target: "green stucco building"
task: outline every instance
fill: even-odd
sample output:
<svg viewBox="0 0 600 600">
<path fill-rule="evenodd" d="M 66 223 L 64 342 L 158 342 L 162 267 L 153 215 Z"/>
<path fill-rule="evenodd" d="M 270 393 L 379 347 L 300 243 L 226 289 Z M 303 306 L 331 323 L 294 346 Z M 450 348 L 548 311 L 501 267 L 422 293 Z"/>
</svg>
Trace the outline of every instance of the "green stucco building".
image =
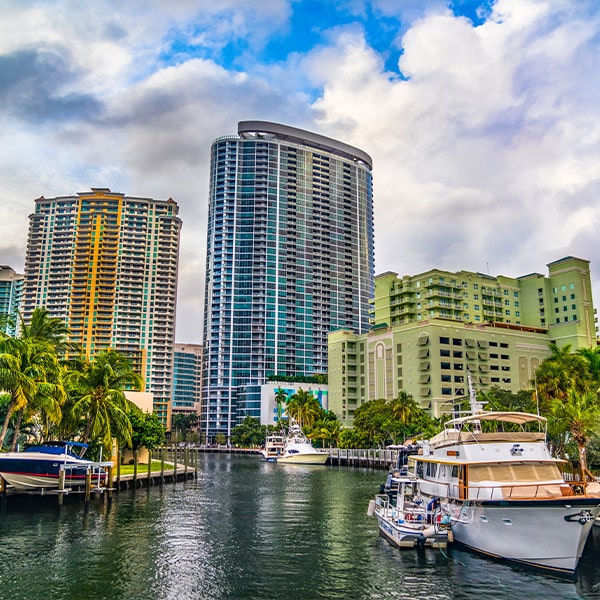
<svg viewBox="0 0 600 600">
<path fill-rule="evenodd" d="M 399 277 L 396 273 L 387 272 L 375 277 L 375 294 L 372 304 L 372 329 L 362 336 L 344 328 L 329 334 L 329 406 L 346 425 L 352 423 L 355 409 L 366 401 L 381 398 L 393 399 L 402 389 L 412 395 L 419 404 L 437 416 L 450 408 L 454 399 L 467 395 L 467 371 L 471 372 L 476 387 L 481 390 L 495 385 L 514 392 L 532 387 L 535 371 L 540 362 L 549 355 L 549 343 L 555 341 L 560 347 L 569 344 L 575 349 L 596 346 L 595 312 L 592 299 L 589 261 L 573 257 L 566 257 L 548 264 L 549 276 L 534 273 L 514 278 L 462 271 L 450 272 L 434 269 L 417 275 Z"/>
</svg>

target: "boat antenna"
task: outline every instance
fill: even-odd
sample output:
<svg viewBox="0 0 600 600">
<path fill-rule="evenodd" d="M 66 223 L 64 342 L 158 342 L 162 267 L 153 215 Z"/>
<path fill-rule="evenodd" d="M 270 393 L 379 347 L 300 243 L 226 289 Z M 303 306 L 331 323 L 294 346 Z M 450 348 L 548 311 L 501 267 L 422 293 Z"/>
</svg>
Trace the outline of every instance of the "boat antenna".
<svg viewBox="0 0 600 600">
<path fill-rule="evenodd" d="M 469 392 L 470 404 L 471 413 L 474 415 L 478 413 L 483 412 L 483 404 L 477 400 L 476 394 L 473 383 L 471 374 L 469 370 L 467 370 L 467 376 Z"/>
<path fill-rule="evenodd" d="M 467 376 L 469 391 L 470 404 L 471 414 L 475 415 L 483 412 L 483 404 L 477 400 L 471 374 L 469 370 L 467 370 Z M 481 432 L 481 424 L 479 420 L 473 421 L 473 424 L 476 432 Z"/>
</svg>

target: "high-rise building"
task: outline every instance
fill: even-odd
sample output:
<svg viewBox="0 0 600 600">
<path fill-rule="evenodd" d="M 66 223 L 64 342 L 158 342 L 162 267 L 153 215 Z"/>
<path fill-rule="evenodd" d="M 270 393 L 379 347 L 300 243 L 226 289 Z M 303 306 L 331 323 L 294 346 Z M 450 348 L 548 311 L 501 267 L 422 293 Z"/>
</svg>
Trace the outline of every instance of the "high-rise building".
<svg viewBox="0 0 600 600">
<path fill-rule="evenodd" d="M 26 321 L 37 306 L 44 306 L 52 316 L 63 318 L 70 330 L 70 340 L 79 343 L 87 355 L 92 357 L 100 351 L 112 348 L 129 357 L 135 370 L 144 377 L 145 391 L 153 394 L 155 412 L 167 426 L 169 422 L 171 394 L 180 227 L 177 204 L 171 199 L 165 201 L 146 198 L 129 197 L 106 188 L 92 188 L 91 192 L 79 193 L 75 196 L 36 199 L 34 213 L 30 215 L 23 301 L 23 314 Z"/>
<path fill-rule="evenodd" d="M 355 409 L 367 400 L 396 398 L 400 391 L 405 391 L 436 416 L 452 408 L 453 401 L 468 394 L 466 373 L 470 371 L 476 387 L 483 390 L 495 386 L 514 392 L 524 389 L 531 389 L 537 367 L 550 354 L 549 345 L 553 341 L 560 347 L 569 344 L 572 349 L 596 347 L 595 311 L 593 307 L 589 261 L 572 257 L 566 257 L 548 264 L 549 276 L 534 273 L 515 278 L 462 271 L 450 272 L 434 269 L 417 275 L 400 277 L 394 272 L 386 272 L 376 277 L 372 330 L 360 336 L 351 331 L 336 331 L 329 335 L 329 407 L 347 424 L 352 423 Z"/>
<path fill-rule="evenodd" d="M 175 343 L 174 348 L 173 380 L 172 409 L 173 413 L 199 414 L 201 397 L 202 352 L 203 348 L 198 344 L 187 344 Z"/>
<path fill-rule="evenodd" d="M 18 330 L 18 319 L 17 312 L 20 306 L 22 296 L 24 276 L 18 273 L 8 265 L 0 265 L 0 316 L 2 319 L 0 322 L 0 330 L 9 335 L 14 336 Z"/>
<path fill-rule="evenodd" d="M 247 385 L 263 384 L 272 375 L 313 375 L 327 372 L 327 334 L 331 329 L 344 328 L 361 333 L 369 328 L 369 300 L 372 296 L 374 271 L 371 157 L 363 151 L 336 140 L 288 126 L 262 121 L 246 121 L 238 123 L 238 135 L 218 138 L 212 145 L 210 178 L 204 325 L 204 353 L 202 423 L 210 440 L 215 433 L 229 434 L 237 419 L 236 395 Z"/>
</svg>

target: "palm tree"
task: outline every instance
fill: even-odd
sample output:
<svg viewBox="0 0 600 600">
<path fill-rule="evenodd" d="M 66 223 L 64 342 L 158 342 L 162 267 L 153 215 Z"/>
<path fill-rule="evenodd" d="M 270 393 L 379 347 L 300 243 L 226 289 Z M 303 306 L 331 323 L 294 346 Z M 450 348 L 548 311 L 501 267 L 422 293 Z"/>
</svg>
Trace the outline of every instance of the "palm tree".
<svg viewBox="0 0 600 600">
<path fill-rule="evenodd" d="M 402 390 L 399 393 L 397 398 L 391 402 L 391 407 L 392 413 L 400 422 L 404 426 L 409 424 L 416 413 L 420 412 L 420 407 L 410 394 Z"/>
<path fill-rule="evenodd" d="M 584 357 L 588 363 L 588 369 L 592 378 L 596 384 L 600 384 L 600 347 L 597 346 L 593 348 L 581 348 L 577 350 L 577 354 Z"/>
<path fill-rule="evenodd" d="M 543 408 L 549 408 L 550 403 L 555 399 L 565 399 L 571 390 L 575 390 L 581 393 L 588 390 L 592 382 L 586 358 L 579 354 L 571 352 L 571 344 L 560 347 L 554 342 L 550 342 L 550 348 L 551 356 L 544 360 L 537 369 L 535 380 L 536 389 L 542 404 Z"/>
<path fill-rule="evenodd" d="M 283 411 L 282 407 L 288 400 L 288 396 L 286 391 L 280 388 L 275 391 L 275 399 L 277 407 L 278 423 L 282 420 Z"/>
<path fill-rule="evenodd" d="M 130 445 L 132 428 L 127 414 L 133 410 L 140 410 L 126 398 L 124 391 L 128 389 L 142 390 L 142 378 L 132 370 L 130 363 L 125 357 L 113 350 L 108 350 L 97 355 L 92 361 L 88 361 L 83 371 L 72 371 L 68 376 L 68 391 L 74 398 L 72 409 L 73 415 L 78 418 L 84 418 L 86 423 L 82 439 L 83 443 L 88 443 L 89 439 L 100 440 L 108 450 L 113 437 Z"/>
<path fill-rule="evenodd" d="M 312 427 L 315 421 L 321 414 L 322 410 L 319 403 L 314 397 L 312 393 L 300 389 L 289 397 L 286 410 L 289 416 L 295 419 L 301 427 Z"/>
<path fill-rule="evenodd" d="M 581 474 L 583 481 L 588 471 L 586 453 L 586 446 L 593 434 L 597 432 L 600 427 L 600 406 L 597 393 L 589 391 L 582 394 L 574 389 L 569 391 L 565 399 L 555 399 L 551 406 L 551 420 L 570 435 L 573 441 L 577 444 Z"/>
<path fill-rule="evenodd" d="M 7 433 L 9 423 L 13 415 L 22 411 L 43 408 L 53 419 L 60 419 L 60 405 L 64 399 L 64 390 L 59 380 L 60 367 L 56 353 L 51 345 L 46 342 L 29 338 L 20 339 L 14 338 L 6 338 L 0 342 L 0 387 L 10 393 L 11 398 L 0 436 L 0 448 L 3 444 Z M 14 441 L 18 435 L 18 428 L 15 428 Z"/>
</svg>

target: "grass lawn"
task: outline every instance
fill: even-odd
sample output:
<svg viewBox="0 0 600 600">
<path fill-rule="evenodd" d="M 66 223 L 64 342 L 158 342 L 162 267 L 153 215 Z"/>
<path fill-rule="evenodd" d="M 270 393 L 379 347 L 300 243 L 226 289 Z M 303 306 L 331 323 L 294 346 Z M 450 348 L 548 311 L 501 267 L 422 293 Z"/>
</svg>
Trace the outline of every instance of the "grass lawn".
<svg viewBox="0 0 600 600">
<path fill-rule="evenodd" d="M 120 471 L 121 475 L 129 475 L 134 473 L 134 464 L 121 464 Z M 151 470 L 154 472 L 160 472 L 161 468 L 161 461 L 155 461 L 153 460 L 151 464 Z M 148 469 L 148 465 L 144 463 L 138 463 L 137 474 L 147 473 Z M 172 469 L 172 463 L 166 462 L 165 460 L 165 471 L 171 469 Z M 117 472 L 116 465 L 113 469 L 113 477 L 116 477 Z"/>
</svg>

